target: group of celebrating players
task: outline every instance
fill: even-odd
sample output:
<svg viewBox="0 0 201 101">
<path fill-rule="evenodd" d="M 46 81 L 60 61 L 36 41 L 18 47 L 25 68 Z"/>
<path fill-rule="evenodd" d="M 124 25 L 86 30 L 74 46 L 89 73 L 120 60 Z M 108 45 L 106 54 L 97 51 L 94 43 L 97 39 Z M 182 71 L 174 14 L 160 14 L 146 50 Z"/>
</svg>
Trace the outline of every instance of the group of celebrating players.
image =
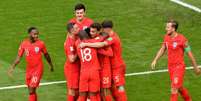
<svg viewBox="0 0 201 101">
<path fill-rule="evenodd" d="M 66 39 L 64 43 L 64 48 L 66 56 L 66 61 L 64 67 L 64 72 L 67 82 L 67 101 L 86 101 L 88 98 L 91 101 L 127 101 L 127 97 L 125 89 L 125 78 L 126 66 L 122 57 L 122 52 L 121 41 L 117 33 L 113 29 L 113 22 L 110 20 L 105 20 L 101 23 L 94 22 L 92 19 L 85 17 L 85 6 L 82 4 L 77 4 L 74 9 L 75 13 L 75 18 L 69 20 L 66 27 L 67 31 L 67 35 Z M 164 54 L 167 49 L 168 53 L 168 69 L 170 74 L 171 82 L 171 94 L 170 101 L 177 101 L 179 92 L 181 94 L 185 101 L 192 101 L 192 100 L 186 88 L 183 87 L 183 79 L 185 68 L 184 60 L 183 59 L 184 51 L 187 53 L 192 62 L 196 74 L 200 74 L 200 70 L 198 67 L 194 58 L 187 40 L 183 35 L 176 32 L 178 25 L 177 21 L 171 20 L 167 22 L 166 29 L 167 34 L 165 36 L 164 41 L 161 48 L 154 59 L 151 65 L 154 70 L 156 63 L 160 57 Z M 26 83 L 28 87 L 29 93 L 29 101 L 37 101 L 36 89 L 39 85 L 43 73 L 42 52 L 50 66 L 50 71 L 54 71 L 51 59 L 46 49 L 44 42 L 38 39 L 39 31 L 34 27 L 28 28 L 29 38 L 24 40 L 21 44 L 19 49 L 18 54 L 16 59 L 10 68 L 7 74 L 11 75 L 14 69 L 19 62 L 24 53 L 25 53 L 27 63 L 26 78 Z"/>
</svg>

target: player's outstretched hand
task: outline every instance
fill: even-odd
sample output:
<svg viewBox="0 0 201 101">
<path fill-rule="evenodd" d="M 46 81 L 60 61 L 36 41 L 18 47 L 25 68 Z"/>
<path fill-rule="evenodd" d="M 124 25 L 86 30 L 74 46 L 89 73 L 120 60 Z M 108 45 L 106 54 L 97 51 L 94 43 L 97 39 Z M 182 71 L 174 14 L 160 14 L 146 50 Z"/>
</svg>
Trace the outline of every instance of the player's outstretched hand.
<svg viewBox="0 0 201 101">
<path fill-rule="evenodd" d="M 155 59 L 151 64 L 151 69 L 154 70 L 155 70 L 156 63 Z"/>
<path fill-rule="evenodd" d="M 10 67 L 7 73 L 9 77 L 13 78 L 13 73 L 14 69 L 11 67 Z"/>
<path fill-rule="evenodd" d="M 201 74 L 201 70 L 197 67 L 193 69 L 195 70 L 194 71 L 196 75 L 200 75 Z"/>
</svg>

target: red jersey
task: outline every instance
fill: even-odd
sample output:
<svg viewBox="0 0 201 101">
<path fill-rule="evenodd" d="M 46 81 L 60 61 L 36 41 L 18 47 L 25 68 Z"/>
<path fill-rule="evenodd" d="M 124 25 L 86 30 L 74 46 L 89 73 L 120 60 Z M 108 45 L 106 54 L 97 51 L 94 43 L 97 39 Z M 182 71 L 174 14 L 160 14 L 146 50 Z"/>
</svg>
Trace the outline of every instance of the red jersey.
<svg viewBox="0 0 201 101">
<path fill-rule="evenodd" d="M 71 55 L 76 55 L 76 54 L 75 39 L 71 38 L 72 37 L 67 36 L 67 38 L 64 44 L 64 48 L 67 59 L 66 60 L 66 64 L 65 65 L 70 68 L 67 69 L 73 68 L 74 69 L 78 69 L 79 67 L 79 62 L 77 59 L 75 62 L 71 63 L 70 62 L 68 59 L 68 56 Z"/>
<path fill-rule="evenodd" d="M 81 43 L 79 42 L 90 42 L 90 39 L 88 40 L 80 41 L 79 39 L 76 43 L 77 49 L 77 53 L 80 59 L 81 65 L 81 71 L 83 70 L 96 69 L 94 70 L 100 69 L 100 66 L 99 61 L 97 56 L 97 52 L 96 48 L 92 48 L 88 47 L 82 48 L 82 49 L 77 46 Z"/>
<path fill-rule="evenodd" d="M 45 53 L 43 54 L 47 53 L 47 52 L 44 42 L 40 40 L 38 40 L 34 43 L 31 43 L 30 40 L 26 39 L 28 40 L 24 40 L 21 44 L 19 48 L 18 55 L 18 56 L 22 57 L 25 51 L 26 60 L 27 64 L 27 70 L 34 69 L 34 68 L 41 69 L 42 69 L 42 53 Z"/>
<path fill-rule="evenodd" d="M 93 20 L 89 18 L 86 18 L 86 17 L 80 22 L 79 23 L 76 19 L 76 18 L 71 19 L 69 22 L 74 23 L 78 25 L 80 30 L 83 30 L 90 27 L 91 24 L 93 24 Z"/>
<path fill-rule="evenodd" d="M 111 61 L 112 68 L 121 67 L 119 66 L 125 65 L 124 61 L 122 57 L 122 50 L 120 38 L 118 36 L 114 31 L 110 36 L 111 37 L 107 38 L 105 42 L 107 42 L 108 45 L 110 45 L 113 51 L 113 57 L 110 58 L 110 63 Z"/>
<path fill-rule="evenodd" d="M 183 64 L 184 66 L 184 48 L 186 47 L 185 45 L 187 41 L 187 40 L 183 35 L 179 34 L 174 38 L 171 38 L 169 35 L 165 35 L 164 39 L 164 43 L 167 49 L 168 53 L 168 65 L 177 64 Z"/>
<path fill-rule="evenodd" d="M 98 57 L 100 62 L 101 60 L 100 64 L 102 69 L 103 68 L 107 65 L 107 66 L 110 65 L 110 58 L 109 57 L 113 56 L 113 52 L 111 47 L 109 46 L 107 47 L 105 47 L 98 49 L 98 54 L 99 52 Z M 95 38 L 94 37 L 94 41 L 99 42 L 104 41 L 104 37 L 98 36 Z"/>
</svg>

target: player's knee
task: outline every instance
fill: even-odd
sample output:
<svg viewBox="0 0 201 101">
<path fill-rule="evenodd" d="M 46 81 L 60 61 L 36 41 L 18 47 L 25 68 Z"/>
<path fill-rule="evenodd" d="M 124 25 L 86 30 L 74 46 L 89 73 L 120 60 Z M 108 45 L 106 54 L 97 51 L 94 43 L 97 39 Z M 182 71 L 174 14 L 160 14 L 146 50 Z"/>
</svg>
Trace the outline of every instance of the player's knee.
<svg viewBox="0 0 201 101">
<path fill-rule="evenodd" d="M 30 94 L 35 94 L 36 92 L 36 88 L 33 88 L 32 87 L 28 88 L 29 90 L 29 94 L 32 95 Z"/>
<path fill-rule="evenodd" d="M 111 93 L 110 89 L 108 88 L 103 88 L 101 91 L 101 92 L 103 96 L 110 95 Z"/>
<path fill-rule="evenodd" d="M 90 91 L 89 96 L 96 96 L 97 94 L 97 92 L 91 92 Z"/>
<path fill-rule="evenodd" d="M 178 92 L 178 88 L 171 88 L 171 94 L 177 94 Z"/>
<path fill-rule="evenodd" d="M 74 96 L 75 96 L 75 90 L 73 89 L 68 89 L 68 94 Z"/>
</svg>

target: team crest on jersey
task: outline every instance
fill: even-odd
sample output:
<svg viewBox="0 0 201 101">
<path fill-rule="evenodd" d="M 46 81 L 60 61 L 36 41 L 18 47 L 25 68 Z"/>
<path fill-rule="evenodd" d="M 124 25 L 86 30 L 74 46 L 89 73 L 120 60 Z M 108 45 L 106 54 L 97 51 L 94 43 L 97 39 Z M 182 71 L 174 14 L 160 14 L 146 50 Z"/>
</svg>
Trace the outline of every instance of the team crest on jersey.
<svg viewBox="0 0 201 101">
<path fill-rule="evenodd" d="M 39 51 L 39 47 L 35 47 L 35 52 L 38 53 Z"/>
<path fill-rule="evenodd" d="M 177 42 L 173 42 L 173 48 L 175 49 L 177 47 L 178 43 Z"/>
</svg>

